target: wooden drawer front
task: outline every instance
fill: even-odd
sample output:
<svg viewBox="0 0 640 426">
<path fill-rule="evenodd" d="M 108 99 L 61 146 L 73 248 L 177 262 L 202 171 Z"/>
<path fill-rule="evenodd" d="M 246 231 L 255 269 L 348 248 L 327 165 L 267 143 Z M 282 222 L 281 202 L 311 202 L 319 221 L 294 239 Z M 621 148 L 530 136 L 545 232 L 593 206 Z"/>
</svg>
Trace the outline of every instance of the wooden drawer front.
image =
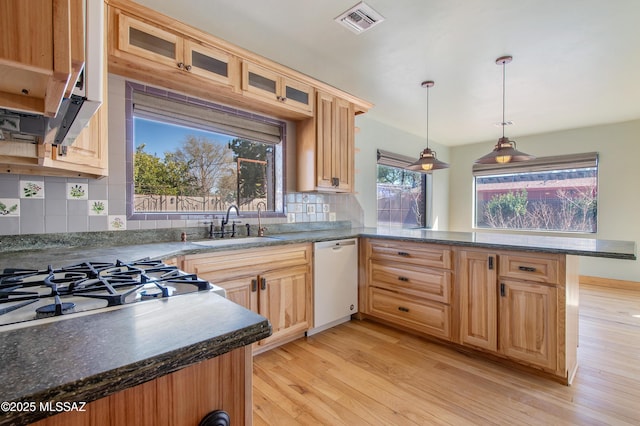
<svg viewBox="0 0 640 426">
<path fill-rule="evenodd" d="M 546 257 L 520 256 L 518 255 L 499 255 L 499 276 L 504 277 L 553 284 L 559 283 L 559 274 L 560 262 L 557 257 L 550 256 Z"/>
<path fill-rule="evenodd" d="M 310 245 L 304 244 L 302 245 L 289 245 L 285 246 L 236 250 L 189 255 L 185 256 L 183 267 L 185 271 L 205 276 L 209 272 L 218 272 L 218 279 L 234 278 L 240 276 L 249 275 L 259 267 L 261 273 L 280 268 L 311 264 L 311 254 Z"/>
<path fill-rule="evenodd" d="M 401 262 L 447 269 L 451 269 L 452 265 L 452 254 L 451 250 L 444 246 L 430 244 L 406 242 L 402 241 L 387 241 L 375 240 L 370 243 L 371 255 L 372 258 L 396 261 L 401 261 Z"/>
<path fill-rule="evenodd" d="M 451 283 L 451 272 L 437 269 L 424 268 L 395 262 L 388 262 L 376 260 L 370 262 L 370 269 L 369 274 L 371 278 L 371 286 L 383 288 L 393 291 L 401 291 L 405 293 L 444 303 L 450 303 Z"/>
<path fill-rule="evenodd" d="M 399 293 L 397 293 L 374 287 L 369 287 L 369 312 L 370 314 L 410 328 L 443 338 L 450 339 L 450 309 L 448 305 L 421 299 Z"/>
</svg>

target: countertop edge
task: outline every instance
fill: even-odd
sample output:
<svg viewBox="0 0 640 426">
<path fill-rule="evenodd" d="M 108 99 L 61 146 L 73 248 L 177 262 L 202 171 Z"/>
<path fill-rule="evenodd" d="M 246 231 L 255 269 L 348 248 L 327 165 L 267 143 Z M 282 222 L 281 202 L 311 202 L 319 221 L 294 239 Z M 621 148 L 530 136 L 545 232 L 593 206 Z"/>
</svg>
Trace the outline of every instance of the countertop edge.
<svg viewBox="0 0 640 426">
<path fill-rule="evenodd" d="M 59 402 L 91 402 L 169 374 L 196 363 L 219 356 L 231 351 L 251 344 L 271 335 L 271 324 L 266 320 L 238 330 L 171 351 L 108 371 L 66 384 L 51 388 L 46 391 L 24 396 L 17 401 L 29 402 L 33 401 L 40 402 L 54 401 Z M 36 411 L 30 412 L 5 412 L 0 421 L 0 425 L 30 423 L 59 413 L 56 412 Z"/>
<path fill-rule="evenodd" d="M 364 238 L 371 238 L 419 242 L 437 244 L 456 246 L 467 246 L 500 250 L 514 250 L 526 252 L 531 252 L 557 254 L 605 258 L 625 260 L 637 260 L 637 256 L 633 254 L 613 252 L 601 251 L 594 252 L 592 251 L 563 248 L 559 248 L 532 246 L 531 247 L 513 244 L 480 242 L 456 241 L 428 238 L 404 236 L 384 235 L 364 232 L 358 235 Z"/>
</svg>

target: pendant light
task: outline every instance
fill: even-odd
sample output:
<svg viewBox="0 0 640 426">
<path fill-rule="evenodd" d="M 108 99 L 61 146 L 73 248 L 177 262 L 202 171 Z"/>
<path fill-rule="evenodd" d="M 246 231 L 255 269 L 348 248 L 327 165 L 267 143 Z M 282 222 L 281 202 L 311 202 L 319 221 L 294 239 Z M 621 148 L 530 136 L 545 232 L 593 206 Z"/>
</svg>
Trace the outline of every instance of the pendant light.
<svg viewBox="0 0 640 426">
<path fill-rule="evenodd" d="M 427 117 L 426 124 L 426 131 L 427 147 L 421 152 L 418 160 L 406 167 L 409 170 L 427 173 L 434 170 L 449 168 L 450 165 L 437 159 L 435 150 L 434 152 L 428 147 L 429 143 L 429 89 L 435 85 L 434 81 L 425 81 L 421 83 L 421 87 L 428 89 L 427 90 L 426 113 Z"/>
<path fill-rule="evenodd" d="M 519 162 L 531 160 L 536 157 L 517 150 L 515 141 L 509 140 L 504 134 L 504 127 L 511 123 L 505 121 L 505 66 L 512 61 L 512 56 L 504 56 L 496 59 L 496 64 L 503 66 L 503 88 L 502 92 L 503 96 L 502 103 L 502 120 L 501 124 L 502 128 L 502 137 L 499 139 L 492 152 L 480 158 L 475 161 L 476 164 L 493 164 L 497 163 L 501 164 L 513 162 Z"/>
</svg>

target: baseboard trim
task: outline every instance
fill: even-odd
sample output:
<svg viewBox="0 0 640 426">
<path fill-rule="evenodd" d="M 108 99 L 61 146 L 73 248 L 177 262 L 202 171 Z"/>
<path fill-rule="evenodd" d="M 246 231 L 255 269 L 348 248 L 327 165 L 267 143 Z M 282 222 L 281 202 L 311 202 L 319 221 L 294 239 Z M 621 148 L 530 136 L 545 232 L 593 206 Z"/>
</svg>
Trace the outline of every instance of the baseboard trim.
<svg viewBox="0 0 640 426">
<path fill-rule="evenodd" d="M 580 285 L 588 285 L 609 288 L 627 290 L 633 290 L 640 291 L 640 282 L 633 281 L 619 280 L 601 277 L 589 276 L 580 275 L 579 280 Z"/>
</svg>

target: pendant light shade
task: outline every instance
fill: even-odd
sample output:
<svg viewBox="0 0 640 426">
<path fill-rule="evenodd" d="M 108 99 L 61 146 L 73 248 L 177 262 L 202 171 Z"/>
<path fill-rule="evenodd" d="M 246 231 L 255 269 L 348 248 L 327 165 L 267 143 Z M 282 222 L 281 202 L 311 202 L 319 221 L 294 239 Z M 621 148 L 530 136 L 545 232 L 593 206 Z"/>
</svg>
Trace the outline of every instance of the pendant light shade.
<svg viewBox="0 0 640 426">
<path fill-rule="evenodd" d="M 434 170 L 449 168 L 450 165 L 437 159 L 436 152 L 431 150 L 428 146 L 429 142 L 429 129 L 428 125 L 429 113 L 429 89 L 435 85 L 434 81 L 425 81 L 421 83 L 421 87 L 428 89 L 426 98 L 427 100 L 426 116 L 427 115 L 426 125 L 427 133 L 426 131 L 427 146 L 420 154 L 418 160 L 408 166 L 407 169 L 409 170 L 427 173 Z"/>
<path fill-rule="evenodd" d="M 502 128 L 502 137 L 499 139 L 492 152 L 480 158 L 475 161 L 476 164 L 501 164 L 515 162 L 520 162 L 535 159 L 535 156 L 530 155 L 517 150 L 515 141 L 509 140 L 504 134 L 504 127 L 512 123 L 505 121 L 505 66 L 512 61 L 512 56 L 504 56 L 496 59 L 496 65 L 502 65 L 503 69 L 503 85 L 502 120 L 501 124 Z"/>
</svg>

